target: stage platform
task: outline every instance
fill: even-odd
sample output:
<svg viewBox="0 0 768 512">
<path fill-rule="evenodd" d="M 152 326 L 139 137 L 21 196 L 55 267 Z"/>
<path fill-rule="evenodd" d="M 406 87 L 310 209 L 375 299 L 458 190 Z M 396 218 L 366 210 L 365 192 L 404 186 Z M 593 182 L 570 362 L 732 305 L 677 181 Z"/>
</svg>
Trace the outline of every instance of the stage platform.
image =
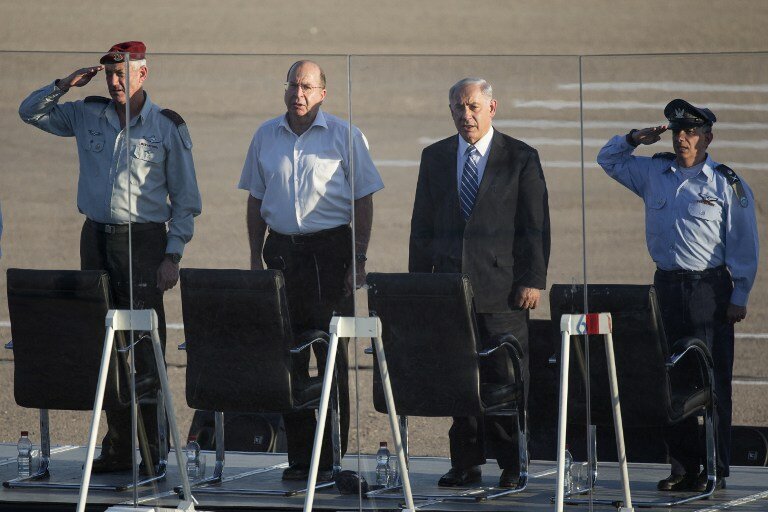
<svg viewBox="0 0 768 512">
<path fill-rule="evenodd" d="M 417 507 L 437 511 L 552 511 L 554 506 L 551 502 L 555 484 L 555 464 L 550 461 L 533 461 L 528 488 L 522 493 L 491 501 L 454 502 L 449 500 L 417 501 Z M 768 511 L 768 468 L 752 467 L 734 467 L 727 481 L 727 489 L 718 492 L 710 499 L 674 507 L 678 511 L 716 512 L 720 511 L 747 512 Z M 280 478 L 286 459 L 284 454 L 228 452 L 226 456 L 225 482 L 217 487 L 223 489 L 299 489 L 300 483 L 283 483 Z M 3 487 L 0 491 L 0 510 L 74 510 L 78 495 L 77 490 L 11 489 Z M 304 496 L 251 496 L 196 494 L 197 510 L 281 510 L 302 509 Z M 340 495 L 335 488 L 317 491 L 314 506 L 314 510 L 398 510 L 403 499 L 361 499 L 356 495 Z M 668 498 L 669 494 L 655 492 L 655 482 L 668 475 L 668 466 L 653 464 L 631 464 L 629 468 L 633 501 L 650 501 Z M 451 493 L 435 485 L 439 477 L 449 466 L 448 459 L 433 457 L 412 457 L 411 481 L 414 493 Z M 84 447 L 66 446 L 53 449 L 50 482 L 80 483 Z M 180 483 L 173 455 L 166 479 L 155 486 L 141 487 L 139 494 L 141 504 L 174 507 L 179 502 L 172 488 Z M 613 463 L 600 463 L 595 499 L 620 499 L 617 464 Z M 91 490 L 88 500 L 88 511 L 103 510 L 112 505 L 132 503 L 132 491 L 118 492 Z M 0 449 L 0 478 L 6 481 L 16 476 L 15 445 L 1 444 Z M 369 482 L 373 481 L 374 455 L 364 455 L 359 458 L 351 455 L 344 458 L 344 469 L 357 470 L 359 460 L 360 470 Z M 127 482 L 130 478 L 130 472 L 107 475 L 94 475 L 92 483 Z M 484 466 L 483 485 L 494 485 L 500 472 L 492 460 Z M 206 452 L 207 476 L 212 472 L 214 453 Z M 606 511 L 615 510 L 612 506 L 594 505 L 594 510 Z M 589 510 L 589 506 L 567 506 L 567 510 Z M 666 507 L 636 509 L 660 512 Z M 258 468 L 273 468 L 263 472 Z"/>
</svg>

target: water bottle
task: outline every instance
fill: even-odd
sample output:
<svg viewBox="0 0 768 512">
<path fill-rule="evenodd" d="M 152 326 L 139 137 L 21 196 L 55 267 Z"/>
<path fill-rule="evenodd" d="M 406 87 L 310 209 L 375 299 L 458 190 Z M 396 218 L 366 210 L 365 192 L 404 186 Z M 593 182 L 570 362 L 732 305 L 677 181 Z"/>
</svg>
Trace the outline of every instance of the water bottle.
<svg viewBox="0 0 768 512">
<path fill-rule="evenodd" d="M 18 463 L 18 477 L 21 478 L 29 477 L 31 473 L 32 444 L 28 436 L 28 431 L 21 431 L 21 435 L 18 442 L 18 455 L 17 459 Z"/>
<path fill-rule="evenodd" d="M 391 474 L 391 456 L 387 446 L 387 442 L 382 441 L 376 455 L 376 459 L 377 463 L 376 468 L 376 485 L 388 486 Z"/>
<path fill-rule="evenodd" d="M 564 489 L 563 488 L 565 497 L 573 491 L 573 481 L 572 474 L 573 458 L 568 445 L 566 445 L 564 457 L 564 481 L 563 485 Z"/>
<path fill-rule="evenodd" d="M 192 435 L 188 437 L 188 442 L 185 448 L 186 460 L 186 467 L 188 479 L 191 481 L 198 479 L 201 475 L 200 458 L 200 447 L 197 441 L 197 436 Z"/>
</svg>

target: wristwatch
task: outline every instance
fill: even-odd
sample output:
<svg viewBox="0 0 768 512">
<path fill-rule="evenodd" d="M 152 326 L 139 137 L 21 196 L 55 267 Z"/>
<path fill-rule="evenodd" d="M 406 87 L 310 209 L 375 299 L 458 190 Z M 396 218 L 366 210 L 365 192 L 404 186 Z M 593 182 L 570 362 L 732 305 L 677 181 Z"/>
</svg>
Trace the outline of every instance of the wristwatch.
<svg viewBox="0 0 768 512">
<path fill-rule="evenodd" d="M 357 253 L 355 256 L 355 261 L 358 263 L 363 263 L 367 261 L 367 256 L 363 253 Z"/>
<path fill-rule="evenodd" d="M 179 264 L 180 261 L 182 257 L 180 254 L 176 253 L 166 253 L 165 256 L 169 258 L 174 264 Z"/>
<path fill-rule="evenodd" d="M 639 143 L 635 142 L 633 136 L 635 132 L 640 131 L 637 129 L 633 129 L 628 133 L 626 134 L 625 139 L 628 144 L 634 147 L 638 147 Z"/>
</svg>

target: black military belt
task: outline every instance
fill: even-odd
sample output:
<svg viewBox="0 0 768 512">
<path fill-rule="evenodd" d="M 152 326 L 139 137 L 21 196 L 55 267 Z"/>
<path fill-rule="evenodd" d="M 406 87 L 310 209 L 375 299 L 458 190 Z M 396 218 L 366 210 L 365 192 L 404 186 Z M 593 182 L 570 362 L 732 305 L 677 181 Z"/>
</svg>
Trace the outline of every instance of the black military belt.
<svg viewBox="0 0 768 512">
<path fill-rule="evenodd" d="M 342 225 L 337 227 L 310 233 L 287 235 L 275 231 L 270 228 L 270 235 L 280 240 L 289 241 L 294 244 L 300 245 L 323 241 L 336 237 L 350 230 L 349 225 Z"/>
<path fill-rule="evenodd" d="M 726 265 L 720 266 L 703 270 L 685 270 L 681 269 L 677 270 L 664 270 L 657 268 L 657 275 L 662 278 L 669 280 L 704 279 L 702 278 L 717 277 L 722 277 L 727 271 Z"/>
<path fill-rule="evenodd" d="M 90 218 L 85 221 L 97 231 L 109 234 L 127 234 L 129 229 L 129 224 L 106 224 L 93 221 Z M 132 223 L 131 226 L 132 232 L 136 233 L 161 229 L 165 229 L 165 223 L 155 223 L 149 222 L 147 223 Z"/>
</svg>

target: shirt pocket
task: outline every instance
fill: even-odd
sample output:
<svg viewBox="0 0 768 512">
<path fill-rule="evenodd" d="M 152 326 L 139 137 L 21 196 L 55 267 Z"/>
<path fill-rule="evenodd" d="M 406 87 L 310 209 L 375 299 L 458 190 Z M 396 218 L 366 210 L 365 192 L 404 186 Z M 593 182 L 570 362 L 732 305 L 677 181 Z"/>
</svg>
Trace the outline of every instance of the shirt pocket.
<svg viewBox="0 0 768 512">
<path fill-rule="evenodd" d="M 138 143 L 134 148 L 133 154 L 134 158 L 138 159 L 150 165 L 162 165 L 166 158 L 166 150 L 161 146 L 144 146 Z"/>
<path fill-rule="evenodd" d="M 150 173 L 155 176 L 154 181 L 157 182 L 161 175 L 163 176 L 162 170 L 166 159 L 166 150 L 160 145 L 144 146 L 138 143 L 133 150 L 133 163 L 132 167 L 134 171 L 131 175 L 132 184 L 143 186 L 150 178 Z"/>
<path fill-rule="evenodd" d="M 646 228 L 648 233 L 655 234 L 661 233 L 665 229 L 664 222 L 666 212 L 668 208 L 666 198 L 662 196 L 652 196 L 646 203 Z"/>
<path fill-rule="evenodd" d="M 708 204 L 697 201 L 694 201 L 688 204 L 688 213 L 694 218 L 706 221 L 717 222 L 722 220 L 722 214 L 723 210 L 721 205 L 717 203 Z"/>
<path fill-rule="evenodd" d="M 86 150 L 95 153 L 100 153 L 103 151 L 105 144 L 105 140 L 103 137 L 95 136 L 89 136 L 87 139 L 83 140 L 83 145 Z"/>
</svg>

